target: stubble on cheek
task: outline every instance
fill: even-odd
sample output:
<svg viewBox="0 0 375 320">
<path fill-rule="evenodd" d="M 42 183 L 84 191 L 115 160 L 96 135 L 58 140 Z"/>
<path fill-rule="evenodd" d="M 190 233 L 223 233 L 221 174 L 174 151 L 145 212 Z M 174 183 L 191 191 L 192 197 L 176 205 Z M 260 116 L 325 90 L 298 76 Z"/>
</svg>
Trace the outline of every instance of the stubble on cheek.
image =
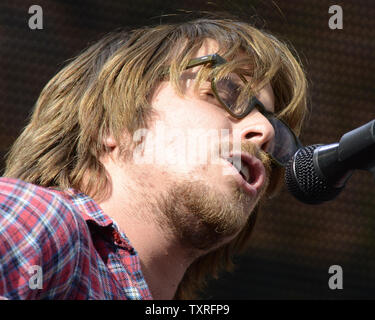
<svg viewBox="0 0 375 320">
<path fill-rule="evenodd" d="M 251 213 L 266 189 L 265 184 L 255 199 L 245 194 L 235 181 L 231 175 L 224 176 L 219 166 L 214 169 L 210 165 L 205 164 L 183 176 L 174 173 L 175 181 L 170 180 L 166 189 L 161 193 L 155 196 L 158 214 L 155 218 L 160 228 L 186 248 L 207 251 L 234 238 L 246 225 Z M 241 146 L 243 151 L 257 156 L 264 163 L 268 174 L 267 155 L 258 152 L 255 146 L 248 144 Z M 216 170 L 214 178 L 211 174 Z"/>
</svg>

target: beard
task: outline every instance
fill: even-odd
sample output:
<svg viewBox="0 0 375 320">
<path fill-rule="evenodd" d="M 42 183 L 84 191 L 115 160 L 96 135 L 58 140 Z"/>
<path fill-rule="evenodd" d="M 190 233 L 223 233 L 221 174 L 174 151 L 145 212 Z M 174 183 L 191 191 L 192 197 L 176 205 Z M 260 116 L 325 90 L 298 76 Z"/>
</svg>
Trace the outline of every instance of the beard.
<svg viewBox="0 0 375 320">
<path fill-rule="evenodd" d="M 240 186 L 229 177 L 230 193 L 225 193 L 204 181 L 182 181 L 173 184 L 165 196 L 161 197 L 158 202 L 158 207 L 164 214 L 158 222 L 160 227 L 171 232 L 173 236 L 184 248 L 192 250 L 208 251 L 214 249 L 235 237 L 247 224 L 252 212 L 259 201 L 263 198 L 268 185 L 268 179 L 270 171 L 270 162 L 267 155 L 252 144 L 245 144 L 241 146 L 242 153 L 243 151 L 258 157 L 262 162 L 266 170 L 266 180 L 255 199 L 251 198 L 244 192 Z"/>
</svg>

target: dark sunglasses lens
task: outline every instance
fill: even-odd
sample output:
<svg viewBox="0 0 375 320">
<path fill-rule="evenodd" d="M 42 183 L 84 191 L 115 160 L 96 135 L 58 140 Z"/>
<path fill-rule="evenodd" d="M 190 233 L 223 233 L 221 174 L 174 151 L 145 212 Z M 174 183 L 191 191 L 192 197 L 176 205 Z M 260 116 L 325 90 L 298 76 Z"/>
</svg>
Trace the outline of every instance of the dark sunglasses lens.
<svg viewBox="0 0 375 320">
<path fill-rule="evenodd" d="M 219 79 L 215 80 L 216 92 L 219 98 L 233 114 L 241 116 L 245 112 L 248 106 L 249 97 L 248 96 L 243 89 L 244 87 L 244 83 L 238 75 L 234 73 L 230 73 L 224 78 Z"/>
<path fill-rule="evenodd" d="M 223 104 L 234 114 L 240 117 L 247 114 L 249 110 L 248 109 L 251 105 L 257 108 L 257 101 L 260 105 L 258 108 L 261 112 L 264 108 L 260 102 L 256 98 L 253 104 L 249 104 L 249 96 L 244 89 L 244 83 L 238 75 L 234 73 L 231 73 L 224 78 L 215 80 L 216 94 Z M 273 140 L 269 145 L 267 151 L 276 161 L 282 165 L 286 165 L 286 164 L 300 147 L 299 143 L 293 132 L 291 130 L 285 123 L 273 116 L 267 116 L 275 131 L 275 136 Z"/>
<path fill-rule="evenodd" d="M 285 165 L 293 156 L 300 146 L 297 139 L 291 130 L 288 126 L 278 119 L 274 117 L 269 117 L 268 119 L 272 125 L 275 132 L 275 136 L 273 140 L 269 145 L 267 151 L 273 158 L 283 165 Z"/>
</svg>

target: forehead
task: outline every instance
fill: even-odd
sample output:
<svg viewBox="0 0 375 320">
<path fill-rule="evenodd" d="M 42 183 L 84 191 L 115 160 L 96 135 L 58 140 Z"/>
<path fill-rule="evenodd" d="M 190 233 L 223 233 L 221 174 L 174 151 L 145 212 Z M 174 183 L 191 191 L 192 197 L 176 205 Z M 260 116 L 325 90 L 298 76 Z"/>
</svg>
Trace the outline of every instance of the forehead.
<svg viewBox="0 0 375 320">
<path fill-rule="evenodd" d="M 217 53 L 219 50 L 219 45 L 217 41 L 213 39 L 209 38 L 208 38 L 206 39 L 205 39 L 202 45 L 196 54 L 197 57 L 204 56 L 210 54 Z"/>
</svg>

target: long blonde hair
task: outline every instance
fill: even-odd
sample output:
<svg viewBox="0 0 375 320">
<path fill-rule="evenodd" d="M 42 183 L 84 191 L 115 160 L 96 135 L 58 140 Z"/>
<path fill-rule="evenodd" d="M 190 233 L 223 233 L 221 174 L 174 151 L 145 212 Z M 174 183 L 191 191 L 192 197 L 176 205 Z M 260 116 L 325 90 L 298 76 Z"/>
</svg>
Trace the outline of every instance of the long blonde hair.
<svg viewBox="0 0 375 320">
<path fill-rule="evenodd" d="M 152 111 L 149 101 L 150 96 L 168 67 L 171 82 L 178 88 L 178 80 L 182 70 L 207 38 L 216 39 L 222 55 L 226 58 L 235 57 L 239 51 L 246 52 L 253 70 L 253 75 L 260 84 L 270 82 L 274 90 L 276 111 L 298 134 L 306 111 L 306 78 L 297 58 L 286 45 L 271 35 L 246 23 L 233 19 L 202 18 L 197 20 L 176 24 L 168 24 L 112 33 L 90 47 L 74 59 L 48 82 L 37 101 L 30 121 L 12 147 L 7 157 L 5 176 L 16 178 L 45 187 L 76 188 L 92 197 L 99 198 L 107 188 L 109 183 L 106 172 L 98 157 L 107 151 L 103 140 L 110 133 L 119 143 L 125 131 L 131 134 L 139 128 L 145 128 L 151 119 Z M 200 258 L 189 267 L 176 293 L 176 299 L 190 299 L 203 285 L 207 275 L 217 276 L 220 270 L 230 270 L 232 255 L 246 248 L 258 209 L 256 209 L 239 236 L 226 245 Z M 272 183 L 268 194 L 274 193 L 280 183 L 282 171 L 276 169 L 272 174 Z M 86 172 L 90 172 L 88 181 L 82 181 Z"/>
</svg>

